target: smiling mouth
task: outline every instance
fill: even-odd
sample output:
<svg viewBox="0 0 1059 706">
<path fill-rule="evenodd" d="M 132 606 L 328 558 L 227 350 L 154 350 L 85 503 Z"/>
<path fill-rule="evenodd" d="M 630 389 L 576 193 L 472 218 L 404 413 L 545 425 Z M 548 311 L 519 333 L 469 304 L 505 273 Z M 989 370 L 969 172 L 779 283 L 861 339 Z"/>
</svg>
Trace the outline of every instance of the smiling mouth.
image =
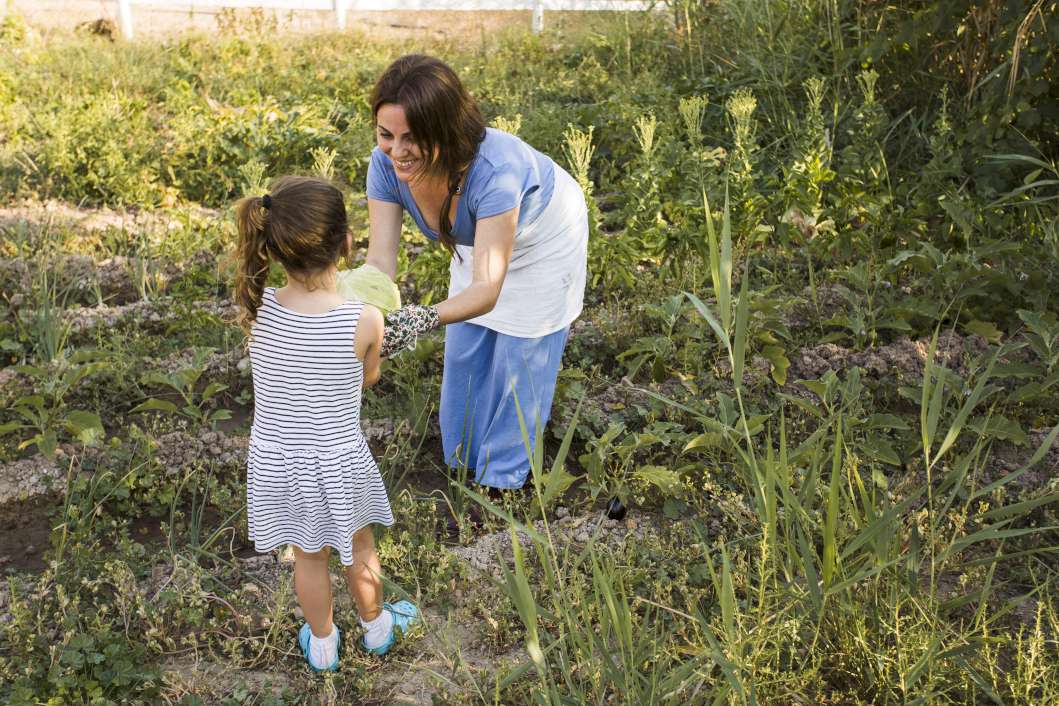
<svg viewBox="0 0 1059 706">
<path fill-rule="evenodd" d="M 404 170 L 410 169 L 418 160 L 414 159 L 405 161 L 402 161 L 394 159 L 393 161 L 395 165 Z"/>
</svg>

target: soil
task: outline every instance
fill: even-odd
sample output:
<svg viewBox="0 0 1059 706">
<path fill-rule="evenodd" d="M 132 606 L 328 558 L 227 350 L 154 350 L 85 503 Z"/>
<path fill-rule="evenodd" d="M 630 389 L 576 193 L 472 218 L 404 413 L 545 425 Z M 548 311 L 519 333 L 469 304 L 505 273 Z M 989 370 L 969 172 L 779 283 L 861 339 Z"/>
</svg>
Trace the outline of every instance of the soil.
<svg viewBox="0 0 1059 706">
<path fill-rule="evenodd" d="M 0 574 L 25 573 L 40 573 L 48 565 L 44 559 L 44 551 L 49 548 L 52 525 L 52 514 L 56 508 L 48 500 L 40 498 L 17 505 L 18 522 L 0 522 Z"/>
</svg>

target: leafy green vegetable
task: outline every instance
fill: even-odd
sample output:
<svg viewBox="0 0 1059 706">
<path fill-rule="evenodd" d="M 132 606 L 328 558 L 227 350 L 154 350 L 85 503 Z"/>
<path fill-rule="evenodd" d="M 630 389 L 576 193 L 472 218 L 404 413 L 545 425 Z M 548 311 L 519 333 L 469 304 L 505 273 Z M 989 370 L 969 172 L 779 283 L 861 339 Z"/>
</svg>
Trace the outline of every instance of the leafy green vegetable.
<svg viewBox="0 0 1059 706">
<path fill-rule="evenodd" d="M 377 307 L 387 314 L 401 307 L 400 293 L 396 284 L 384 273 L 372 265 L 365 264 L 357 268 L 340 272 L 338 276 L 338 293 L 348 300 L 359 300 Z"/>
</svg>

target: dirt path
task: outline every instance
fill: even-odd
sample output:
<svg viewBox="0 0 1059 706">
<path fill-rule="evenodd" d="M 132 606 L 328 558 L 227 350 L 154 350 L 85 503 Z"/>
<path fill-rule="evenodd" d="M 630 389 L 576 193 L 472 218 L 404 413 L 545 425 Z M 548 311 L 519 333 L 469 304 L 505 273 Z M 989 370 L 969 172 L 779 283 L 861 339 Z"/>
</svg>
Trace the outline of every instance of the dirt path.
<svg viewBox="0 0 1059 706">
<path fill-rule="evenodd" d="M 397 41 L 419 40 L 481 42 L 500 31 L 530 29 L 532 14 L 528 11 L 388 11 L 384 12 L 349 12 L 346 27 L 382 40 Z M 74 0 L 66 3 L 50 0 L 10 0 L 8 12 L 20 13 L 30 25 L 46 33 L 73 31 L 78 25 L 102 19 L 118 24 L 117 3 L 100 0 Z M 184 2 L 185 9 L 166 9 L 148 6 L 134 6 L 134 30 L 138 39 L 168 36 L 189 32 L 222 32 L 225 16 L 216 9 L 196 9 L 193 14 L 186 9 L 190 2 Z M 336 32 L 334 12 L 303 10 L 295 12 L 283 10 L 264 10 L 256 17 L 263 18 L 267 28 L 283 33 Z M 562 31 L 578 30 L 609 13 L 583 12 L 547 12 L 545 18 L 546 28 Z M 249 11 L 241 11 L 247 18 Z"/>
</svg>

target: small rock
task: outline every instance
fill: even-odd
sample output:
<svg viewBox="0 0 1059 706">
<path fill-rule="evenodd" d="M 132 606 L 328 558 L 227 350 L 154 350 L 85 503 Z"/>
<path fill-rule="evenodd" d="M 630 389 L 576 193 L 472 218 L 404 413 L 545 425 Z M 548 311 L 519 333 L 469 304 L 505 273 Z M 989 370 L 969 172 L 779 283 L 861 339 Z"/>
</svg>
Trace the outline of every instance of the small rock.
<svg viewBox="0 0 1059 706">
<path fill-rule="evenodd" d="M 590 536 L 587 531 L 583 530 L 578 532 L 574 535 L 574 540 L 580 543 L 586 543 L 590 540 Z"/>
<path fill-rule="evenodd" d="M 636 520 L 632 518 L 628 518 L 625 523 L 627 529 L 632 530 L 637 530 L 637 524 Z"/>
<path fill-rule="evenodd" d="M 32 555 L 36 550 L 34 545 L 30 544 L 25 547 L 25 554 L 28 555 Z"/>
<path fill-rule="evenodd" d="M 564 506 L 560 506 L 556 508 L 556 517 L 560 519 L 565 518 L 569 516 L 569 510 Z"/>
</svg>

